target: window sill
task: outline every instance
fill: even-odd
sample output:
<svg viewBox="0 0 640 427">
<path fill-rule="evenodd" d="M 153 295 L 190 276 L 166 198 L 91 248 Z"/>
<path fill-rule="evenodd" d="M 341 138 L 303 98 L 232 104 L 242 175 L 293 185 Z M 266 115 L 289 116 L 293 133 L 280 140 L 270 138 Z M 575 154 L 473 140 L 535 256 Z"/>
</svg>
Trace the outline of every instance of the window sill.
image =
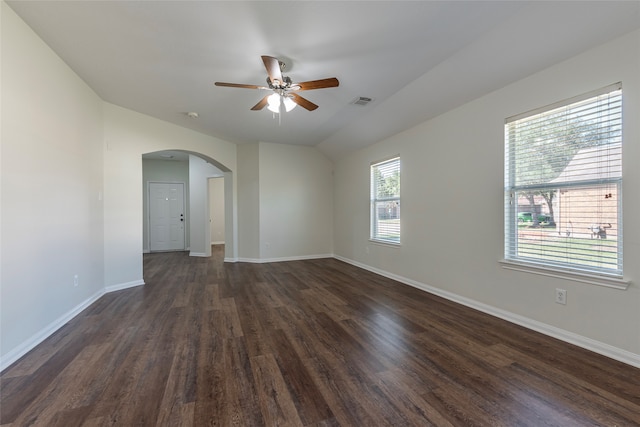
<svg viewBox="0 0 640 427">
<path fill-rule="evenodd" d="M 402 245 L 400 244 L 402 243 L 389 241 L 373 239 L 369 239 L 369 242 L 375 244 L 383 246 L 387 246 L 391 247 L 398 248 Z"/>
<path fill-rule="evenodd" d="M 627 290 L 632 282 L 619 277 L 590 274 L 563 270 L 516 262 L 503 259 L 499 261 L 503 268 L 505 269 L 535 274 L 596 285 L 622 290 Z"/>
</svg>

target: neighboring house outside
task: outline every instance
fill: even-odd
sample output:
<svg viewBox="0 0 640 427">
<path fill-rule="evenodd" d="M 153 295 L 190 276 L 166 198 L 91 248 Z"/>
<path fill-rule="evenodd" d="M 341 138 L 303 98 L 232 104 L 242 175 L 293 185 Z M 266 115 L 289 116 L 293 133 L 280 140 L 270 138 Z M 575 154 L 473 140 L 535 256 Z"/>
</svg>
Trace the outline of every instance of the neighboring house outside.
<svg viewBox="0 0 640 427">
<path fill-rule="evenodd" d="M 580 179 L 592 181 L 594 186 L 587 186 L 580 188 L 560 188 L 555 197 L 554 210 L 554 217 L 559 234 L 585 238 L 617 238 L 618 232 L 618 189 L 616 184 L 604 184 L 597 185 L 598 180 L 604 180 L 619 176 L 621 170 L 622 154 L 621 142 L 603 146 L 587 148 L 579 151 L 568 164 L 558 177 L 550 182 L 562 184 Z M 603 159 L 600 163 L 597 159 Z"/>
</svg>

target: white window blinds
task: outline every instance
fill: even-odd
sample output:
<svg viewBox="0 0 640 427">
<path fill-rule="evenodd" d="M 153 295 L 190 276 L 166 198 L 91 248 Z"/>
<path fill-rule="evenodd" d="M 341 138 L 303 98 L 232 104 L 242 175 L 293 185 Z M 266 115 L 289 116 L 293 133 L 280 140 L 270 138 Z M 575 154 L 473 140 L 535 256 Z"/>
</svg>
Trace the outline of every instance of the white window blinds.
<svg viewBox="0 0 640 427">
<path fill-rule="evenodd" d="M 391 159 L 376 163 L 371 165 L 371 216 L 370 239 L 379 241 L 398 244 L 400 243 L 400 158 L 396 157 Z"/>
<path fill-rule="evenodd" d="M 622 84 L 616 84 L 597 91 L 505 120 L 505 259 L 513 261 L 589 273 L 622 276 L 622 191 Z"/>
</svg>

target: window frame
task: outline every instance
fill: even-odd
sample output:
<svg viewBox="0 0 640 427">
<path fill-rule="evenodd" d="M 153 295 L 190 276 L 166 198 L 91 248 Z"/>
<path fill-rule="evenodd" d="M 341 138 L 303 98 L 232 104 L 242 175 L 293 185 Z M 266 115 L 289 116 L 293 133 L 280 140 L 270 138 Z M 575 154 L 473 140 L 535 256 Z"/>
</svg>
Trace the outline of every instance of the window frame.
<svg viewBox="0 0 640 427">
<path fill-rule="evenodd" d="M 504 134 L 505 154 L 504 165 L 505 169 L 504 188 L 504 228 L 505 232 L 504 241 L 504 258 L 500 261 L 503 268 L 556 277 L 621 289 L 626 289 L 630 283 L 623 279 L 622 242 L 623 238 L 622 205 L 622 172 L 618 178 L 591 182 L 584 180 L 573 180 L 567 184 L 544 182 L 527 185 L 516 185 L 516 155 L 510 139 L 509 125 L 517 121 L 524 120 L 561 108 L 565 107 L 603 95 L 622 90 L 622 83 L 617 83 L 597 90 L 524 113 L 507 118 L 504 125 Z M 616 212 L 618 224 L 616 248 L 618 266 L 617 270 L 600 267 L 589 267 L 585 261 L 582 265 L 558 260 L 549 260 L 524 256 L 519 256 L 518 227 L 517 212 L 518 203 L 516 197 L 517 192 L 529 189 L 559 189 L 563 187 L 570 188 L 585 188 L 589 185 L 599 186 L 610 185 L 616 185 L 618 193 Z M 622 115 L 622 104 L 619 109 Z"/>
<path fill-rule="evenodd" d="M 382 244 L 394 246 L 400 246 L 402 241 L 401 232 L 402 231 L 400 210 L 401 202 L 401 160 L 400 155 L 396 155 L 370 163 L 370 224 L 369 241 Z M 399 229 L 397 239 L 392 239 L 380 237 L 379 228 L 379 218 L 376 212 L 376 205 L 383 202 L 397 202 L 398 209 L 397 212 L 398 225 Z M 377 198 L 377 180 L 375 176 L 375 171 L 380 166 L 389 164 L 397 161 L 398 179 L 398 185 L 399 189 L 398 193 L 392 196 Z"/>
</svg>

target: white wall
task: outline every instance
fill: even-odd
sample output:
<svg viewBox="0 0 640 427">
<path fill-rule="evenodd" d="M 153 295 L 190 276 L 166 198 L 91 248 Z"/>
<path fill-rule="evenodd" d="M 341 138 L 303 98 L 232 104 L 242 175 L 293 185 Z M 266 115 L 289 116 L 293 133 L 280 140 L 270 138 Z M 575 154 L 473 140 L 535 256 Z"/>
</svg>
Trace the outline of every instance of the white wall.
<svg viewBox="0 0 640 427">
<path fill-rule="evenodd" d="M 258 262 L 331 256 L 333 241 L 331 232 L 333 225 L 333 181 L 331 161 L 316 148 L 260 142 L 238 146 L 239 182 L 240 260 Z"/>
<path fill-rule="evenodd" d="M 0 2 L 1 14 L 2 71 L 1 146 L 1 193 L 2 216 L 1 221 L 0 340 L 2 367 L 75 314 L 79 306 L 100 294 L 103 288 L 103 203 L 102 100 L 58 58 L 4 2 Z M 74 286 L 74 275 L 78 275 L 78 287 Z"/>
<path fill-rule="evenodd" d="M 259 172 L 260 224 L 260 259 L 273 259 L 299 257 L 330 256 L 332 252 L 333 206 L 333 193 L 332 162 L 316 148 L 272 143 L 259 143 L 260 167 Z"/>
<path fill-rule="evenodd" d="M 521 323 L 579 343 L 640 366 L 640 263 L 640 210 L 640 172 L 636 162 L 640 157 L 640 33 L 636 32 L 614 42 L 597 48 L 474 101 L 340 160 L 336 164 L 334 188 L 335 203 L 334 250 L 338 256 L 355 263 L 399 278 L 409 283 L 510 318 Z M 624 245 L 625 277 L 635 282 L 626 291 L 502 269 L 498 262 L 503 258 L 503 162 L 504 156 L 503 125 L 507 117 L 593 90 L 618 81 L 623 81 L 624 113 Z M 369 163 L 397 154 L 401 155 L 402 244 L 399 248 L 369 243 Z M 566 306 L 553 303 L 556 286 L 568 290 L 568 302 Z"/>
<path fill-rule="evenodd" d="M 143 217 L 142 207 L 143 197 L 142 187 L 138 184 L 142 181 L 142 154 L 159 151 L 177 149 L 201 154 L 217 162 L 219 167 L 224 170 L 236 171 L 236 145 L 216 138 L 205 135 L 110 104 L 105 103 L 104 108 L 105 122 L 104 126 L 105 138 L 105 190 L 105 283 L 107 287 L 124 287 L 142 283 Z M 227 218 L 227 227 L 232 227 L 234 236 L 237 222 L 234 218 L 236 201 L 236 188 L 234 183 L 233 191 L 226 195 L 226 204 L 231 213 Z M 227 239 L 224 256 L 231 259 L 238 258 L 233 239 Z"/>
<path fill-rule="evenodd" d="M 260 246 L 259 221 L 260 204 L 259 195 L 259 155 L 258 144 L 246 144 L 238 146 L 238 219 L 239 223 L 238 232 L 238 237 L 239 255 L 241 260 L 259 259 L 260 255 L 259 250 Z"/>
<path fill-rule="evenodd" d="M 225 215 L 224 192 L 224 177 L 220 178 L 213 178 L 209 179 L 209 212 L 211 228 L 210 233 L 210 238 L 211 244 L 224 244 L 225 240 Z"/>
<path fill-rule="evenodd" d="M 189 155 L 189 203 L 190 211 L 189 215 L 190 231 L 190 255 L 206 257 L 211 256 L 211 246 L 210 242 L 211 230 L 210 216 L 209 209 L 210 205 L 209 198 L 209 178 L 222 175 L 221 171 L 206 161 L 194 155 Z"/>
<path fill-rule="evenodd" d="M 238 176 L 235 145 L 101 101 L 2 1 L 2 120 L 5 125 L 2 129 L 2 364 L 34 345 L 104 292 L 143 284 L 142 255 L 144 248 L 144 184 L 142 154 L 165 150 L 180 150 L 201 155 L 224 172 L 225 261 L 238 261 L 238 181 L 247 189 L 243 213 L 245 257 L 254 260 L 325 256 L 331 253 L 332 202 L 331 163 L 315 149 L 265 144 L 248 147 L 242 159 L 244 175 Z M 261 238 L 271 246 L 261 254 Z M 73 277 L 78 274 L 79 287 L 73 286 Z M 201 235 L 205 240 L 209 249 L 208 232 Z M 205 178 L 202 194 L 206 200 L 206 182 Z"/>
<path fill-rule="evenodd" d="M 640 364 L 640 293 L 638 288 L 640 243 L 640 209 L 640 171 L 636 164 L 640 156 L 640 32 L 634 33 L 509 86 L 337 161 L 333 178 L 331 163 L 316 149 L 263 143 L 238 147 L 233 144 L 103 102 L 1 1 L 2 58 L 1 163 L 0 352 L 3 364 L 45 336 L 103 291 L 142 283 L 143 218 L 142 153 L 176 149 L 204 154 L 225 171 L 225 259 L 271 260 L 318 256 L 334 252 L 337 256 L 460 300 L 494 310 L 535 326 L 548 325 L 550 332 L 565 331 L 567 336 Z M 623 81 L 625 125 L 624 202 L 625 276 L 635 282 L 624 291 L 500 269 L 498 262 L 502 257 L 503 118 L 616 82 Z M 397 154 L 402 156 L 403 244 L 399 249 L 368 243 L 369 162 Z M 568 289 L 568 305 L 562 306 L 553 303 L 555 287 Z M 79 286 L 73 286 L 73 276 L 78 274 Z"/>
<path fill-rule="evenodd" d="M 189 200 L 189 161 L 143 159 L 143 180 L 142 184 L 143 198 L 143 252 L 149 252 L 149 222 L 148 201 L 149 182 L 161 182 L 184 183 L 185 193 L 185 200 Z M 190 230 L 189 225 L 189 205 L 185 202 L 185 244 L 187 249 L 190 243 L 189 238 L 189 234 Z"/>
<path fill-rule="evenodd" d="M 142 154 L 164 150 L 181 150 L 200 154 L 224 170 L 225 184 L 226 233 L 225 259 L 237 260 L 237 229 L 236 148 L 234 144 L 211 137 L 104 102 L 48 48 L 4 2 L 0 2 L 2 13 L 2 143 L 1 294 L 1 369 L 42 340 L 106 291 L 142 284 L 143 218 Z M 74 286 L 74 275 L 78 275 L 78 287 Z"/>
</svg>

